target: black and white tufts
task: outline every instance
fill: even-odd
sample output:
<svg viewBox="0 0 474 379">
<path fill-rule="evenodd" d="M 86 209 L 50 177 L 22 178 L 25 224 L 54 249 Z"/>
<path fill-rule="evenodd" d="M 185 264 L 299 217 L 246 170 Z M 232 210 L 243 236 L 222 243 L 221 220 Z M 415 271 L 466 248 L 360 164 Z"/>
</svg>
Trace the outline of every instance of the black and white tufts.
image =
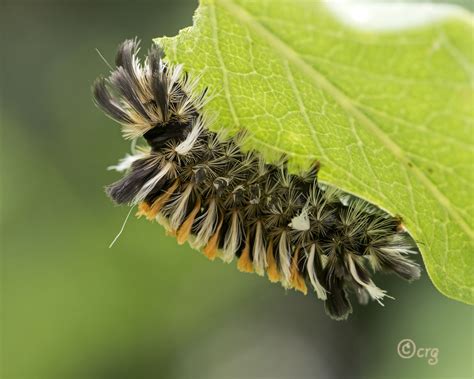
<svg viewBox="0 0 474 379">
<path fill-rule="evenodd" d="M 143 136 L 149 146 L 123 159 L 115 168 L 126 173 L 123 178 L 107 187 L 107 193 L 116 203 L 139 207 L 139 214 L 162 224 L 181 244 L 187 241 L 211 260 L 218 256 L 227 263 L 236 259 L 238 270 L 265 275 L 273 282 L 279 281 L 285 288 L 293 288 L 306 294 L 308 285 L 325 304 L 327 312 L 335 319 L 345 319 L 352 310 L 348 293 L 354 293 L 360 304 L 372 299 L 382 304 L 382 299 L 389 296 L 372 281 L 372 273 L 376 271 L 392 272 L 409 281 L 420 277 L 420 268 L 406 257 L 417 252 L 415 243 L 405 230 L 400 219 L 389 215 L 364 201 L 330 186 L 318 183 L 317 176 L 319 167 L 316 162 L 306 173 L 295 175 L 288 173 L 286 158 L 268 165 L 256 151 L 244 152 L 239 148 L 243 135 L 226 139 L 208 129 L 209 121 L 203 112 L 205 93 L 196 93 L 196 84 L 182 71 L 182 67 L 168 65 L 162 59 L 162 52 L 158 46 L 153 46 L 143 64 L 137 59 L 138 41 L 128 39 L 120 46 L 116 59 L 116 67 L 107 79 L 99 78 L 94 85 L 94 101 L 106 114 L 121 124 L 125 138 L 135 140 Z"/>
</svg>

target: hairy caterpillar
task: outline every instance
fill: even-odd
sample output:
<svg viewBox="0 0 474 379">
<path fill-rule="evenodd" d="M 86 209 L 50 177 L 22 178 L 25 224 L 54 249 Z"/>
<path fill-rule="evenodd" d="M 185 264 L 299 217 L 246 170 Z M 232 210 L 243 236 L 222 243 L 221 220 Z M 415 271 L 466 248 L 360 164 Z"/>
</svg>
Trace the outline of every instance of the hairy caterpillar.
<svg viewBox="0 0 474 379">
<path fill-rule="evenodd" d="M 276 163 L 267 164 L 256 151 L 244 152 L 240 149 L 242 135 L 227 139 L 209 130 L 209 121 L 203 113 L 206 92 L 196 93 L 196 84 L 182 71 L 182 67 L 169 65 L 162 60 L 162 51 L 157 45 L 152 46 L 143 65 L 138 59 L 139 43 L 135 40 L 126 40 L 119 48 L 116 58 L 116 67 L 107 79 L 100 78 L 95 82 L 93 91 L 96 104 L 108 115 L 122 125 L 124 137 L 128 139 L 144 138 L 148 146 L 121 161 L 115 169 L 127 172 L 123 178 L 107 187 L 106 192 L 117 204 L 138 205 L 138 214 L 159 222 L 182 244 L 187 241 L 210 259 L 219 257 L 227 263 L 236 258 L 238 270 L 269 276 L 270 280 L 306 293 L 309 286 L 324 303 L 328 314 L 335 319 L 345 319 L 352 310 L 348 293 L 353 292 L 361 304 L 371 299 L 379 302 L 388 295 L 372 281 L 371 272 L 379 271 L 392 272 L 407 280 L 417 279 L 420 275 L 419 266 L 407 259 L 407 254 L 418 252 L 415 243 L 404 229 L 400 219 L 389 215 L 359 198 L 318 182 L 317 177 L 319 166 L 316 162 L 308 171 L 300 175 L 289 174 L 285 157 Z"/>
</svg>

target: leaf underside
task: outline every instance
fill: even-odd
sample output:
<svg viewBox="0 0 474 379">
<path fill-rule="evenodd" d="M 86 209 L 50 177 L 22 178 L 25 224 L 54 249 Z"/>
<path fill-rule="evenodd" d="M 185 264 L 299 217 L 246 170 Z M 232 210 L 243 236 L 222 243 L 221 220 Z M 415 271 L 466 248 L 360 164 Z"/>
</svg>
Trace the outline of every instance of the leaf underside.
<svg viewBox="0 0 474 379">
<path fill-rule="evenodd" d="M 302 0 L 202 0 L 195 15 L 193 27 L 182 30 L 177 37 L 155 39 L 164 48 L 168 61 L 181 64 L 192 77 L 200 77 L 200 88 L 209 87 L 212 97 L 205 110 L 217 116 L 212 128 L 229 130 L 231 134 L 245 128 L 249 136 L 243 148 L 259 150 L 270 163 L 286 153 L 293 172 L 305 169 L 316 159 L 321 163 L 320 179 L 365 199 L 394 214 L 401 216 L 407 228 L 418 243 L 429 275 L 437 288 L 448 297 L 472 304 L 474 283 L 473 181 L 474 141 L 474 86 L 473 17 L 468 13 L 414 29 L 394 32 L 371 32 L 352 29 L 336 20 L 322 3 Z"/>
</svg>

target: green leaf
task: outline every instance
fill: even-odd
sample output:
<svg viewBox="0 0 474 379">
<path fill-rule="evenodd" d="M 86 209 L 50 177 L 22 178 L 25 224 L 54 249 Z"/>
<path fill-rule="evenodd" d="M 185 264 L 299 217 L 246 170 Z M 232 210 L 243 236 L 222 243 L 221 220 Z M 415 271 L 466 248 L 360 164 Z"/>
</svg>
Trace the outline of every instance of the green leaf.
<svg viewBox="0 0 474 379">
<path fill-rule="evenodd" d="M 307 168 L 310 162 L 318 159 L 321 163 L 320 179 L 359 196 L 404 219 L 405 225 L 419 244 L 427 270 L 435 286 L 447 297 L 474 304 L 473 225 L 474 95 L 473 17 L 467 11 L 422 27 L 390 32 L 365 31 L 345 26 L 320 2 L 272 0 L 202 0 L 194 19 L 194 26 L 183 30 L 176 37 L 156 39 L 164 48 L 168 61 L 182 64 L 193 77 L 200 76 L 200 86 L 209 88 L 213 96 L 206 110 L 217 115 L 214 129 L 224 128 L 235 132 L 243 127 L 250 135 L 245 147 L 261 151 L 269 162 L 284 153 L 290 156 L 291 168 L 295 171 Z"/>
</svg>

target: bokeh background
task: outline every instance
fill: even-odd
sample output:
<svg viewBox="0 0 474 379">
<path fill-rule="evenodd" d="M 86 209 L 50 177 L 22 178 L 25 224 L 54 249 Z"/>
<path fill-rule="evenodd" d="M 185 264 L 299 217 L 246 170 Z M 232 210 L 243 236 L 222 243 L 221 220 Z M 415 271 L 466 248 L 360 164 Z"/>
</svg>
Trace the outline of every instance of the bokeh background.
<svg viewBox="0 0 474 379">
<path fill-rule="evenodd" d="M 196 1 L 115 1 L 3 0 L 0 7 L 1 49 L 1 227 L 0 231 L 1 273 L 1 379 L 188 378 L 465 378 L 473 378 L 473 308 L 450 300 L 438 293 L 424 273 L 422 280 L 410 285 L 392 277 L 378 277 L 381 286 L 398 299 L 388 300 L 383 308 L 374 303 L 359 308 L 346 323 L 329 320 L 316 296 L 304 296 L 269 283 L 266 279 L 238 272 L 233 264 L 211 262 L 185 245 L 180 247 L 158 225 L 131 217 L 122 236 L 112 250 L 107 247 L 120 228 L 128 209 L 113 206 L 103 193 L 103 186 L 117 179 L 117 174 L 104 170 L 129 150 L 129 144 L 121 139 L 118 127 L 93 106 L 90 89 L 94 78 L 109 70 L 95 51 L 96 47 L 112 63 L 115 50 L 121 40 L 139 35 L 146 51 L 153 37 L 176 34 L 180 28 L 190 25 Z M 396 354 L 397 343 L 404 338 L 413 339 L 419 347 L 439 348 L 438 365 L 429 365 L 426 358 L 403 360 Z M 472 1 L 457 1 L 473 10 Z"/>
</svg>

